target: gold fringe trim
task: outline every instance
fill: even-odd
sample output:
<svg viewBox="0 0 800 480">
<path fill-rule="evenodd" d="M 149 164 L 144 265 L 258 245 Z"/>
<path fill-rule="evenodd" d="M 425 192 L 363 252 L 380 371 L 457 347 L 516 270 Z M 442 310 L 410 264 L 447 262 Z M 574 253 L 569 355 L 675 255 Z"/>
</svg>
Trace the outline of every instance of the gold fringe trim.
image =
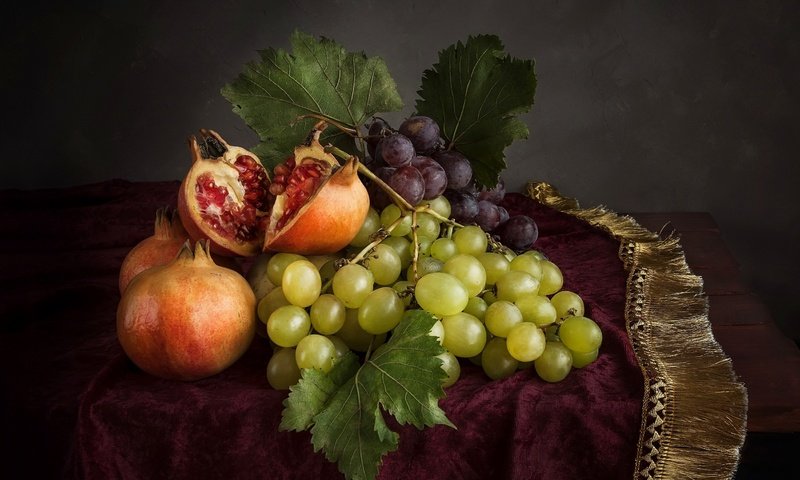
<svg viewBox="0 0 800 480">
<path fill-rule="evenodd" d="M 644 377 L 644 397 L 634 479 L 712 479 L 733 478 L 746 433 L 747 393 L 743 384 L 738 381 L 730 361 L 714 338 L 708 318 L 708 301 L 703 291 L 703 280 L 690 271 L 678 239 L 674 235 L 664 239 L 642 227 L 631 217 L 619 215 L 602 207 L 581 209 L 575 199 L 562 197 L 556 189 L 547 183 L 532 182 L 527 185 L 527 194 L 541 203 L 578 218 L 608 233 L 620 242 L 619 255 L 629 275 L 626 287 L 627 297 L 625 316 L 627 332 Z"/>
</svg>

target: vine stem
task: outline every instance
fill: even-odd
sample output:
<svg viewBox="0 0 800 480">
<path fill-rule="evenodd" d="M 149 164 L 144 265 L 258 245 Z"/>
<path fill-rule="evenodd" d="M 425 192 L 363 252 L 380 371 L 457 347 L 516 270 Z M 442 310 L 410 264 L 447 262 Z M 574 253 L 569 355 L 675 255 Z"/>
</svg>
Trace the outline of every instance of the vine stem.
<svg viewBox="0 0 800 480">
<path fill-rule="evenodd" d="M 314 118 L 325 122 L 334 126 L 343 132 L 353 137 L 360 137 L 359 133 L 356 129 L 349 127 L 338 121 L 334 119 L 321 114 L 309 113 L 296 117 L 295 122 L 303 119 L 310 118 Z"/>
</svg>

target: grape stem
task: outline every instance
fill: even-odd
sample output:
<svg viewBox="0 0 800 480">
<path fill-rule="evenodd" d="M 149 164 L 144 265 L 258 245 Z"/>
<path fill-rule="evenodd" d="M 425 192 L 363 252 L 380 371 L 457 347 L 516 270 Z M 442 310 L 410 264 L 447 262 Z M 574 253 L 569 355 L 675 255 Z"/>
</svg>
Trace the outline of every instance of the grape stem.
<svg viewBox="0 0 800 480">
<path fill-rule="evenodd" d="M 418 271 L 417 267 L 419 256 L 419 241 L 417 233 L 418 226 L 417 223 L 417 210 L 415 209 L 411 212 L 412 218 L 412 231 L 413 251 L 411 263 L 411 268 L 413 279 L 414 285 L 419 280 L 418 275 Z"/>
<path fill-rule="evenodd" d="M 452 235 L 453 227 L 464 227 L 461 224 L 443 216 L 431 208 L 429 204 L 424 204 L 416 207 L 412 205 L 362 163 L 358 161 L 358 171 L 363 175 L 378 185 L 383 191 L 389 195 L 395 205 L 401 209 L 401 216 L 387 228 L 388 232 L 394 229 L 404 217 L 410 213 L 412 218 L 412 232 L 413 250 L 411 266 L 413 274 L 414 284 L 418 279 L 417 265 L 419 257 L 419 240 L 417 236 L 417 213 L 427 213 L 448 226 L 448 238 Z M 363 259 L 369 251 L 386 237 L 378 237 L 362 250 L 350 263 L 356 263 Z M 325 146 L 325 151 L 345 160 L 349 160 L 353 156 L 333 145 Z"/>
</svg>

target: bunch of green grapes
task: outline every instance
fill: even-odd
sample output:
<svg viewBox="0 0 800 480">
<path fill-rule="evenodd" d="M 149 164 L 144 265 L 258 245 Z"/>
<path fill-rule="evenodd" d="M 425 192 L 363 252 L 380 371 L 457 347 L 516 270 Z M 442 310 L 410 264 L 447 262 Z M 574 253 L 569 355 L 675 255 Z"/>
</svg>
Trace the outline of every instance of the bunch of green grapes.
<svg viewBox="0 0 800 480">
<path fill-rule="evenodd" d="M 371 208 L 345 259 L 329 261 L 318 268 L 308 258 L 288 253 L 273 254 L 266 265 L 266 274 L 274 288 L 258 303 L 258 314 L 275 348 L 267 370 L 269 383 L 276 389 L 286 389 L 298 381 L 302 368 L 315 368 L 328 372 L 345 351 L 364 352 L 383 344 L 408 310 L 422 309 L 438 318 L 432 330 L 446 351 L 440 357 L 445 374 L 444 387 L 454 384 L 460 376 L 459 358 L 471 359 L 492 379 L 506 378 L 519 369 L 533 366 L 539 377 L 548 382 L 562 381 L 572 368 L 580 368 L 596 360 L 603 335 L 598 325 L 585 315 L 583 299 L 575 293 L 563 289 L 563 275 L 558 266 L 533 249 L 518 255 L 496 243 L 478 226 L 458 226 L 439 221 L 450 217 L 450 203 L 442 195 L 424 203 L 412 215 L 392 203 L 379 212 Z"/>
</svg>

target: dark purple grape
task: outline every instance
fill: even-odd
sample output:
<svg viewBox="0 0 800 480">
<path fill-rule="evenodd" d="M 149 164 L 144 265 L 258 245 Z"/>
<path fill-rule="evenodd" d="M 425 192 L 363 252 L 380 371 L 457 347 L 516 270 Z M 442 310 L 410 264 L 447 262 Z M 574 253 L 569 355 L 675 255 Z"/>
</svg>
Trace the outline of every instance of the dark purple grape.
<svg viewBox="0 0 800 480">
<path fill-rule="evenodd" d="M 451 217 L 457 222 L 463 224 L 469 224 L 473 222 L 475 217 L 478 213 L 478 207 L 476 199 L 471 195 L 449 189 L 445 191 L 445 197 L 449 200 L 451 207 Z"/>
<path fill-rule="evenodd" d="M 448 188 L 455 190 L 461 189 L 469 185 L 472 175 L 472 169 L 470 164 L 466 157 L 459 153 L 454 151 L 442 151 L 434 154 L 433 157 L 444 169 L 448 180 Z"/>
<path fill-rule="evenodd" d="M 519 251 L 527 249 L 538 239 L 538 227 L 533 219 L 524 215 L 516 215 L 509 218 L 497 232 L 501 242 L 511 249 Z"/>
<path fill-rule="evenodd" d="M 475 197 L 477 201 L 478 194 L 480 190 L 479 186 L 474 181 L 470 181 L 466 186 L 458 190 L 471 195 Z"/>
<path fill-rule="evenodd" d="M 414 157 L 415 153 L 413 145 L 409 139 L 399 133 L 394 133 L 382 139 L 378 147 L 382 159 L 390 166 L 398 168 L 408 165 Z"/>
<path fill-rule="evenodd" d="M 370 198 L 370 202 L 373 207 L 380 212 L 385 207 L 392 203 L 391 197 L 375 182 L 370 182 L 367 188 L 368 193 Z M 388 181 L 394 173 L 396 169 L 391 167 L 384 167 L 386 166 L 375 169 L 375 175 L 388 184 Z"/>
<path fill-rule="evenodd" d="M 447 179 L 445 171 L 441 165 L 429 157 L 425 156 L 416 156 L 412 161 L 412 165 L 420 171 L 424 179 L 425 185 L 425 192 L 423 199 L 428 200 L 432 199 L 442 194 L 445 190 L 447 186 Z"/>
<path fill-rule="evenodd" d="M 500 206 L 498 206 L 498 210 L 500 215 L 500 225 L 503 225 L 510 217 L 509 213 L 508 212 L 504 207 Z"/>
<path fill-rule="evenodd" d="M 368 136 L 366 139 L 367 149 L 370 156 L 375 158 L 376 150 L 379 143 L 385 134 L 387 132 L 391 131 L 389 125 L 381 118 L 375 117 L 370 124 L 368 130 Z"/>
<path fill-rule="evenodd" d="M 493 203 L 486 200 L 481 200 L 477 202 L 478 208 L 478 212 L 474 219 L 475 223 L 485 231 L 490 232 L 499 226 L 500 222 L 500 213 L 498 207 Z"/>
<path fill-rule="evenodd" d="M 413 116 L 404 121 L 400 126 L 398 131 L 409 139 L 418 153 L 430 153 L 439 143 L 440 133 L 440 129 L 437 123 L 429 117 L 425 116 Z"/>
<path fill-rule="evenodd" d="M 498 183 L 494 187 L 490 188 L 483 187 L 480 191 L 477 196 L 479 201 L 481 200 L 485 200 L 497 205 L 502 201 L 505 195 L 505 185 L 503 179 L 499 179 Z"/>
<path fill-rule="evenodd" d="M 414 166 L 407 165 L 396 169 L 387 182 L 389 186 L 409 203 L 412 205 L 418 204 L 423 198 L 425 190 L 425 184 L 422 174 Z"/>
</svg>

